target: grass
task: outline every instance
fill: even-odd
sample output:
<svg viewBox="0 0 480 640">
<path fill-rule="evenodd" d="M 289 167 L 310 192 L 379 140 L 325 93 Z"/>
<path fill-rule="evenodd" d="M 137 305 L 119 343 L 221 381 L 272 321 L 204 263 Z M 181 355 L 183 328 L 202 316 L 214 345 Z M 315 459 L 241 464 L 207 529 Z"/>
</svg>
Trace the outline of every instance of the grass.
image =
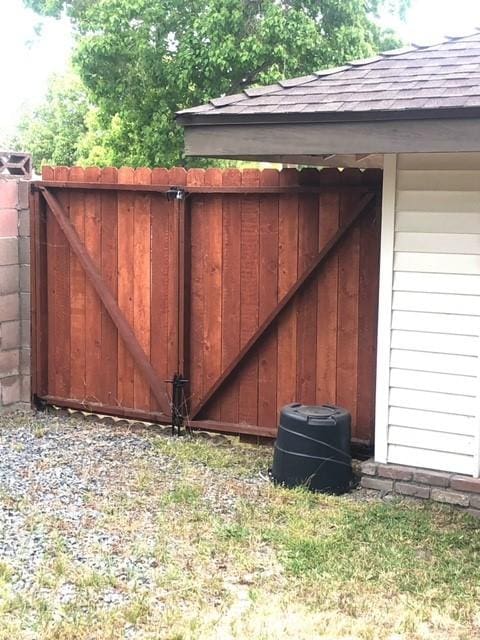
<svg viewBox="0 0 480 640">
<path fill-rule="evenodd" d="M 94 550 L 106 563 L 102 570 L 82 563 L 69 556 L 61 540 L 76 533 L 65 531 L 54 519 L 45 524 L 51 531 L 51 550 L 36 576 L 36 588 L 28 592 L 16 592 L 12 584 L 12 569 L 0 562 L 0 640 L 116 640 L 123 638 L 162 640 L 321 640 L 471 640 L 480 636 L 480 529 L 477 521 L 455 510 L 426 503 L 406 501 L 382 502 L 311 494 L 303 490 L 290 491 L 252 480 L 269 467 L 271 449 L 244 445 L 217 445 L 205 440 L 152 437 L 156 453 L 174 460 L 175 476 L 160 475 L 150 458 L 125 469 L 121 483 L 117 477 L 107 496 L 87 496 L 102 516 L 94 526 L 119 538 L 114 554 L 144 565 L 148 583 L 142 584 L 134 571 L 120 576 L 108 568 L 109 552 Z M 100 603 L 99 594 L 115 593 L 117 597 L 110 606 Z M 68 588 L 71 597 L 63 602 L 58 595 Z"/>
</svg>

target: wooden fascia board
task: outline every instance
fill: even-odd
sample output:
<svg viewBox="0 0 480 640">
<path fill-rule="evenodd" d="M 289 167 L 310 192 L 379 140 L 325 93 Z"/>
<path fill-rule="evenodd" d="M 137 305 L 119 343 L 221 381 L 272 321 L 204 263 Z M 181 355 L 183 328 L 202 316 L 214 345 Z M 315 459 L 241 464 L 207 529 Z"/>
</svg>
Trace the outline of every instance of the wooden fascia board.
<svg viewBox="0 0 480 640">
<path fill-rule="evenodd" d="M 270 156 L 341 154 L 377 154 L 419 152 L 457 152 L 480 151 L 480 118 L 451 119 L 447 118 L 435 120 L 408 120 L 371 122 L 288 124 L 185 126 L 185 151 L 187 156 L 206 156 L 224 158 L 247 156 L 260 160 Z"/>
</svg>

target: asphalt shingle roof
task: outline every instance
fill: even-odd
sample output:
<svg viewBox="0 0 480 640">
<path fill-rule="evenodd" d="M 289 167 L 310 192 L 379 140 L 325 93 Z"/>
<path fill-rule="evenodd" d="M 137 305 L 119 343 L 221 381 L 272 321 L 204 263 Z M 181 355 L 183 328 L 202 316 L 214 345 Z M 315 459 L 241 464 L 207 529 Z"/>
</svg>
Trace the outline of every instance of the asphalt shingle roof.
<svg viewBox="0 0 480 640">
<path fill-rule="evenodd" d="M 480 32 L 473 35 L 449 39 L 439 44 L 428 46 L 414 46 L 384 53 L 371 59 L 355 61 L 343 67 L 321 71 L 311 75 L 278 82 L 272 85 L 248 89 L 238 94 L 212 99 L 208 104 L 178 112 L 180 116 L 195 116 L 226 115 L 244 116 L 265 114 L 309 114 L 348 113 L 380 111 L 398 111 L 480 107 Z"/>
</svg>

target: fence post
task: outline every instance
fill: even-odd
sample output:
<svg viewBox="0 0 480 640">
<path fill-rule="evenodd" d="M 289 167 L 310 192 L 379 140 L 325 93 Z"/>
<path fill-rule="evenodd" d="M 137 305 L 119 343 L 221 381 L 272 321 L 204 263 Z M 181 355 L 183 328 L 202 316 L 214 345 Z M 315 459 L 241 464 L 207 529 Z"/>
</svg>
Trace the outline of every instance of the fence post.
<svg viewBox="0 0 480 640">
<path fill-rule="evenodd" d="M 30 230 L 29 207 L 29 188 L 28 175 L 19 175 L 17 171 L 10 169 L 9 156 L 14 154 L 0 154 L 4 161 L 0 166 L 0 410 L 11 410 L 17 408 L 26 408 L 30 406 L 31 371 L 30 324 Z M 14 159 L 18 156 L 24 158 L 26 154 L 15 154 Z"/>
</svg>

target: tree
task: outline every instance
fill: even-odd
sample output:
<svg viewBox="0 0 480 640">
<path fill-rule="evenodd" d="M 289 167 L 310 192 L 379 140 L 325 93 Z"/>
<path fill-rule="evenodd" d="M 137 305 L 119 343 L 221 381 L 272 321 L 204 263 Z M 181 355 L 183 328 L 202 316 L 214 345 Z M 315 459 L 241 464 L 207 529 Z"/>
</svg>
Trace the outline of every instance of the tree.
<svg viewBox="0 0 480 640">
<path fill-rule="evenodd" d="M 70 164 L 74 162 L 76 155 L 76 147 L 78 139 L 85 131 L 85 116 L 89 108 L 89 104 L 83 87 L 78 77 L 73 74 L 52 76 L 47 91 L 45 101 L 38 106 L 28 111 L 21 117 L 15 142 L 15 147 L 25 149 L 32 153 L 35 168 L 41 167 L 42 162 L 57 164 L 61 163 Z"/>
<path fill-rule="evenodd" d="M 77 41 L 74 62 L 104 121 L 117 116 L 121 133 L 112 140 L 115 156 L 127 158 L 132 165 L 171 165 L 182 161 L 182 130 L 174 124 L 173 114 L 177 110 L 199 104 L 219 95 L 238 92 L 249 86 L 269 83 L 284 77 L 306 74 L 318 69 L 341 64 L 350 59 L 369 56 L 381 48 L 390 48 L 397 44 L 391 33 L 384 33 L 373 19 L 385 2 L 379 0 L 152 0 L 24 0 L 26 5 L 45 15 L 58 15 L 65 9 L 76 29 Z M 404 8 L 408 0 L 389 1 L 397 12 Z"/>
<path fill-rule="evenodd" d="M 70 71 L 63 75 L 56 74 L 51 77 L 45 98 L 40 104 L 25 111 L 22 115 L 14 138 L 8 143 L 11 148 L 23 149 L 31 153 L 35 169 L 39 171 L 43 164 L 69 165 L 77 164 L 105 166 L 118 163 L 120 159 L 116 157 L 113 150 L 115 145 L 111 144 L 119 130 L 118 118 L 111 119 L 106 123 L 102 120 L 98 108 L 93 105 L 83 84 L 77 74 Z"/>
</svg>

